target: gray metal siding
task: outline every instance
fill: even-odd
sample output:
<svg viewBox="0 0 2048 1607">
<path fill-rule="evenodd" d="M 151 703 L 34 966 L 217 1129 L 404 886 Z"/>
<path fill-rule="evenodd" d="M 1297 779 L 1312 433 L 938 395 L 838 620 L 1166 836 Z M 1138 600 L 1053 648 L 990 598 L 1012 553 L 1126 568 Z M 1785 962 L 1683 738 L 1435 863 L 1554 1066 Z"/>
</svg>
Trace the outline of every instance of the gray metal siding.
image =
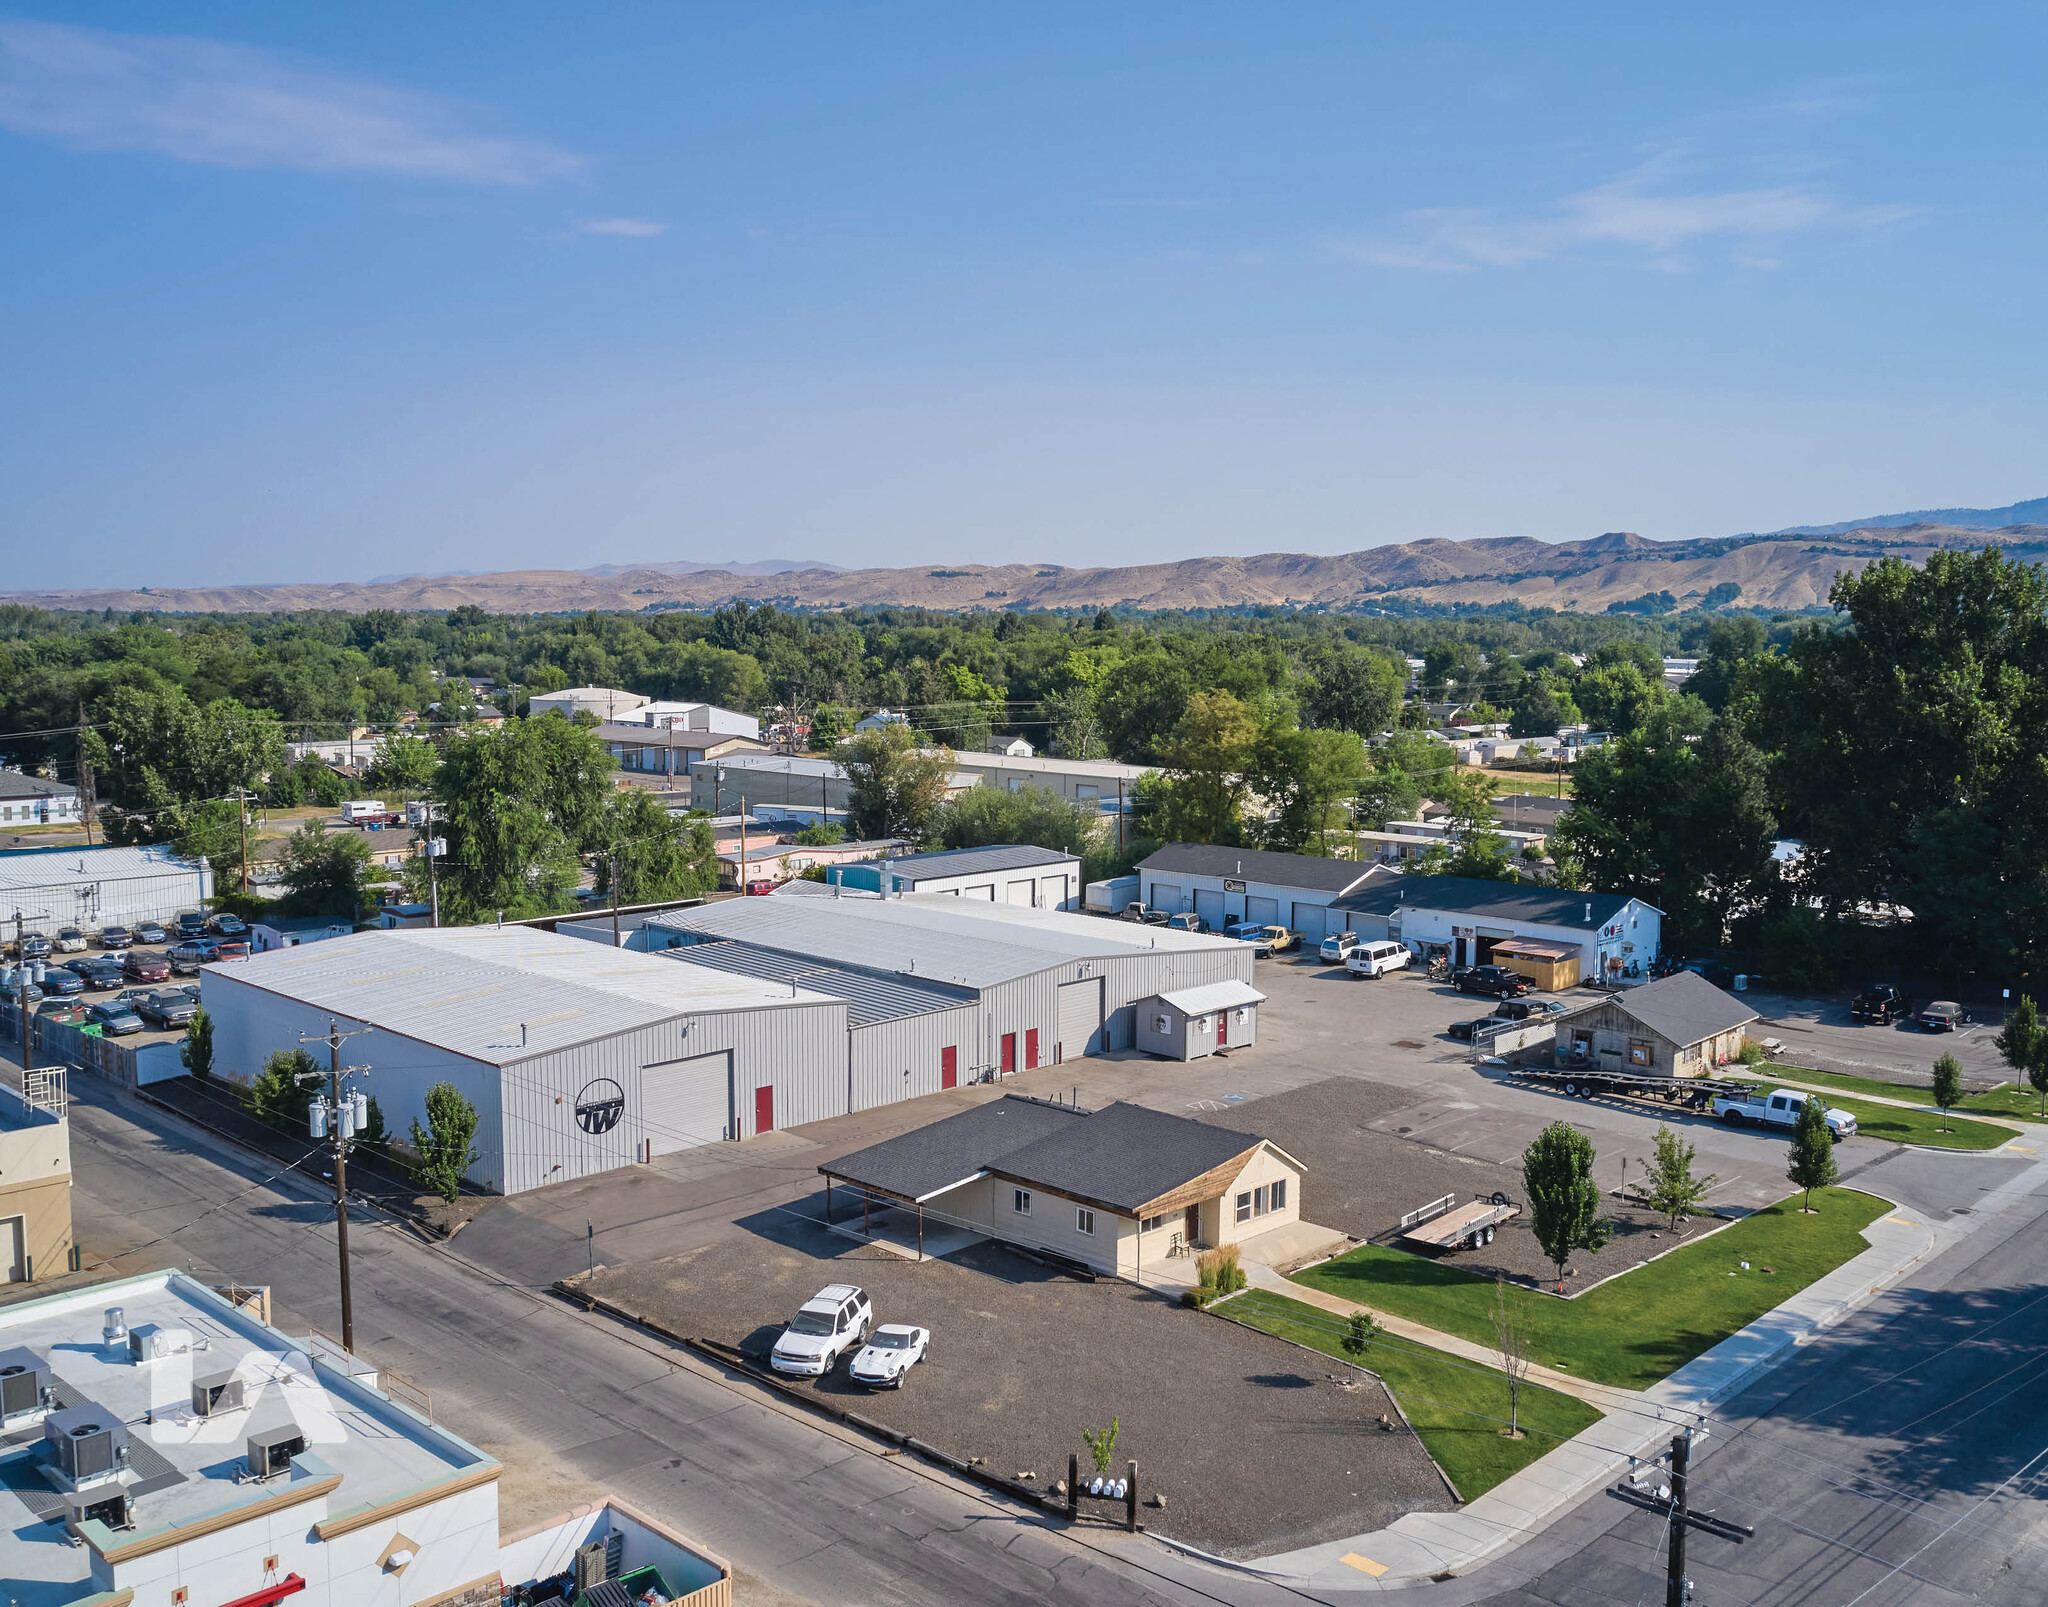
<svg viewBox="0 0 2048 1607">
<path fill-rule="evenodd" d="M 921 1014 L 851 1029 L 849 1050 L 851 1091 L 847 1109 L 857 1111 L 941 1091 L 941 1049 L 951 1046 L 957 1049 L 961 1082 L 972 1081 L 975 1060 L 977 1008 L 965 1004 L 959 1009 Z"/>
</svg>

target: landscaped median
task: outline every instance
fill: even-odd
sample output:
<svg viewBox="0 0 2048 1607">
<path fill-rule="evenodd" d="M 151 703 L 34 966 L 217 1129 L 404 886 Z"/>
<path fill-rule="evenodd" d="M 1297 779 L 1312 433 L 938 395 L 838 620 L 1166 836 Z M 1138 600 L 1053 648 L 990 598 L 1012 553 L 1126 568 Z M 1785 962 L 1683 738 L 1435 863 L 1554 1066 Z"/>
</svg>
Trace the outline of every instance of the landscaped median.
<svg viewBox="0 0 2048 1607">
<path fill-rule="evenodd" d="M 1498 1371 L 1401 1338 L 1380 1333 L 1356 1363 L 1379 1376 L 1463 1500 L 1469 1502 L 1598 1420 L 1602 1414 L 1586 1403 L 1544 1387 L 1524 1383 L 1517 1416 L 1524 1433 L 1521 1439 L 1508 1439 L 1509 1397 L 1506 1378 Z M 1326 1353 L 1348 1369 L 1355 1364 L 1342 1347 L 1350 1325 L 1334 1313 L 1255 1287 L 1214 1308 L 1217 1315 Z"/>
<path fill-rule="evenodd" d="M 1994 1117 L 2015 1117 L 2037 1122 L 2044 1119 L 2039 1113 L 2040 1097 L 2029 1088 L 2005 1083 L 1980 1093 L 1964 1095 L 1945 1122 L 1929 1112 L 1901 1112 L 1888 1107 L 1876 1107 L 1886 1119 L 1916 1115 L 1932 1126 L 1957 1126 L 1973 1132 L 1968 1141 L 1958 1142 L 1956 1135 L 1917 1136 L 1900 1141 L 1959 1148 L 1991 1148 L 2019 1134 L 2001 1125 L 1956 1120 L 1955 1112 Z M 1764 1068 L 1788 1085 L 1824 1088 L 1833 1093 L 1934 1104 L 1931 1086 L 1892 1082 L 1773 1063 Z M 1975 1141 L 1975 1129 L 1997 1135 L 1990 1143 Z M 1873 1107 L 1855 1105 L 1860 1128 L 1864 1124 L 1863 1112 Z"/>
<path fill-rule="evenodd" d="M 1516 1286 L 1507 1293 L 1523 1310 L 1532 1360 L 1587 1380 L 1641 1391 L 1738 1331 L 1867 1248 L 1861 1230 L 1890 1208 L 1887 1202 L 1852 1189 L 1814 1190 L 1815 1214 L 1803 1214 L 1798 1194 L 1568 1300 Z M 1293 1275 L 1296 1282 L 1482 1345 L 1493 1346 L 1497 1332 L 1488 1311 L 1495 1285 L 1452 1265 L 1382 1246 L 1367 1245 Z"/>
</svg>

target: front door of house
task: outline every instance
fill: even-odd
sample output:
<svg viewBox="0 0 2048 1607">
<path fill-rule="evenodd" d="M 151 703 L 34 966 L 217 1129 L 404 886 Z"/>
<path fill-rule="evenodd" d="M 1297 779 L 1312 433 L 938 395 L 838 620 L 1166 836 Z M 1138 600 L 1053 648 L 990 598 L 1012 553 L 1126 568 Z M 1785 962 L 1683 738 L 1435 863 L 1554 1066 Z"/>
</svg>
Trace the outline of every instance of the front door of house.
<svg viewBox="0 0 2048 1607">
<path fill-rule="evenodd" d="M 1217 1014 L 1216 1044 L 1219 1048 L 1228 1045 L 1228 1030 L 1229 1014 L 1227 1010 L 1219 1010 Z"/>
<path fill-rule="evenodd" d="M 1187 1245 L 1194 1246 L 1200 1239 L 1200 1206 L 1196 1204 L 1185 1207 L 1183 1236 Z"/>
</svg>

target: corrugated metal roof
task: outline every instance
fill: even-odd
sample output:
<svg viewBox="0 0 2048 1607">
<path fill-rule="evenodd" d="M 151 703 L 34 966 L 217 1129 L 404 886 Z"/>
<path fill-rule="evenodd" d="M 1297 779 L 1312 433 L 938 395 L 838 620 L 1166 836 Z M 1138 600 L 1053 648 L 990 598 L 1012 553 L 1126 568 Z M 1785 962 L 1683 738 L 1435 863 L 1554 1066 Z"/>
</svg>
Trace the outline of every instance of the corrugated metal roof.
<svg viewBox="0 0 2048 1607">
<path fill-rule="evenodd" d="M 0 892 L 183 873 L 198 876 L 198 864 L 182 860 L 165 847 L 60 848 L 0 853 Z"/>
<path fill-rule="evenodd" d="M 1026 845 L 993 845 L 985 847 L 931 852 L 889 859 L 889 870 L 913 881 L 1027 868 L 1055 868 L 1078 864 L 1076 857 L 1061 851 Z"/>
<path fill-rule="evenodd" d="M 473 927 L 370 932 L 218 963 L 207 971 L 491 1064 L 505 1064 L 694 1013 L 839 1003 L 823 994 L 731 975 L 524 927 Z"/>
<path fill-rule="evenodd" d="M 945 987 L 898 976 L 886 976 L 842 966 L 820 967 L 816 959 L 783 953 L 727 939 L 664 952 L 664 958 L 785 984 L 798 983 L 807 990 L 833 995 L 848 1001 L 850 1025 L 861 1026 L 959 1007 L 972 1003 L 975 995 L 967 989 Z"/>
<path fill-rule="evenodd" d="M 665 913 L 650 919 L 647 925 L 725 938 L 859 968 L 981 988 L 1071 962 L 1157 950 L 1235 949 L 1235 941 L 1149 927 L 1137 928 L 1092 917 L 963 899 L 944 894 L 918 894 L 900 898 L 754 898 Z"/>
<path fill-rule="evenodd" d="M 1263 1003 L 1266 997 L 1248 984 L 1232 979 L 1158 994 L 1162 1001 L 1185 1014 L 1198 1015 L 1208 1011 Z"/>
<path fill-rule="evenodd" d="M 1215 845 L 1178 843 L 1163 846 L 1136 867 L 1149 878 L 1158 875 L 1208 875 L 1341 894 L 1370 877 L 1377 867 L 1373 863 Z"/>
</svg>

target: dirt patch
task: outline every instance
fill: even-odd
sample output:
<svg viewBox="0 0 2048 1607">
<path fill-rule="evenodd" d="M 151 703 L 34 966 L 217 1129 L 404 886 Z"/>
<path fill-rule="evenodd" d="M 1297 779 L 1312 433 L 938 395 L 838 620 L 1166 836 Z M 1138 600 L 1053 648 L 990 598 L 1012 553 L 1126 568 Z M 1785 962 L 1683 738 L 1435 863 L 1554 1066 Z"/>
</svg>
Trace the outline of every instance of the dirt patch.
<svg viewBox="0 0 2048 1607">
<path fill-rule="evenodd" d="M 1070 1451 L 1092 1468 L 1080 1431 L 1122 1420 L 1114 1466 L 1137 1458 L 1147 1527 L 1228 1556 L 1255 1556 L 1374 1530 L 1413 1510 L 1447 1510 L 1450 1498 L 1418 1442 L 1404 1430 L 1383 1431 L 1379 1418 L 1401 1421 L 1378 1386 L 1339 1387 L 1342 1368 L 1295 1347 L 1182 1307 L 1174 1296 L 1118 1281 L 1077 1282 L 988 1242 L 944 1260 L 916 1263 L 833 1234 L 791 1212 L 748 1220 L 752 1238 L 627 1267 L 601 1269 L 576 1284 L 684 1335 L 720 1340 L 762 1360 L 794 1309 L 825 1283 L 847 1280 L 868 1290 L 878 1322 L 910 1322 L 932 1330 L 932 1353 L 899 1390 L 870 1395 L 849 1383 L 843 1366 L 809 1388 L 961 1457 L 979 1457 L 1003 1475 L 1031 1472 L 1042 1490 L 1065 1478 Z"/>
</svg>

